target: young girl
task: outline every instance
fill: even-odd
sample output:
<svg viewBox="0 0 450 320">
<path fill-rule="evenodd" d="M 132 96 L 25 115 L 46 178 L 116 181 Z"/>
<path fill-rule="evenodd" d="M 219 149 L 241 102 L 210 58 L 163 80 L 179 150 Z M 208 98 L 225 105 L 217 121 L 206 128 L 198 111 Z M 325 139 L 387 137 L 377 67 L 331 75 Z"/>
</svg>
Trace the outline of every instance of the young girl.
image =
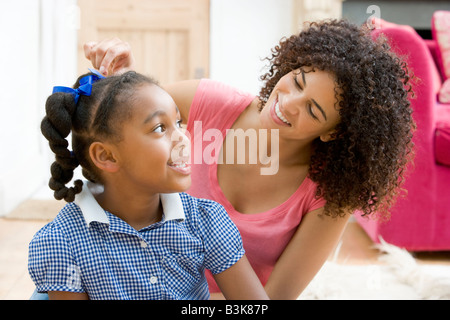
<svg viewBox="0 0 450 320">
<path fill-rule="evenodd" d="M 359 27 L 344 20 L 331 20 L 312 23 L 297 34 L 284 39 L 273 49 L 268 72 L 262 76 L 264 83 L 258 96 L 209 80 L 189 80 L 166 86 L 167 92 L 173 97 L 190 132 L 195 134 L 195 121 L 202 121 L 202 130 L 217 129 L 224 133 L 228 130 L 279 130 L 279 151 L 271 156 L 279 158 L 279 171 L 273 175 L 260 175 L 265 163 L 249 164 L 210 162 L 192 165 L 192 186 L 188 192 L 193 196 L 215 200 L 223 205 L 241 233 L 249 260 L 271 299 L 296 299 L 314 276 L 335 247 L 351 214 L 357 210 L 365 215 L 387 216 L 404 178 L 405 168 L 412 155 L 412 134 L 415 126 L 409 101 L 411 90 L 410 74 L 405 63 L 391 51 L 388 42 L 382 36 L 374 41 L 365 26 Z M 99 43 L 85 44 L 85 54 L 95 67 L 109 73 L 135 68 L 129 45 L 117 39 L 108 39 Z M 210 276 L 211 291 L 221 292 Z M 226 154 L 227 136 L 219 147 Z M 192 150 L 198 148 L 193 139 Z"/>
<path fill-rule="evenodd" d="M 29 251 L 29 272 L 39 292 L 48 292 L 49 299 L 209 299 L 209 292 L 204 270 L 210 270 L 228 299 L 265 299 L 267 295 L 245 257 L 239 232 L 223 208 L 215 202 L 194 198 L 181 192 L 190 187 L 189 141 L 180 128 L 180 114 L 172 98 L 152 80 L 133 71 L 121 75 L 102 79 L 93 73 L 80 77 L 74 88 L 56 87 L 46 104 L 46 116 L 42 122 L 41 128 L 57 158 L 52 165 L 49 185 L 56 199 L 65 199 L 68 203 L 54 220 L 39 231 L 31 241 Z M 89 182 L 76 181 L 72 187 L 65 186 L 73 179 L 73 171 L 79 164 Z M 67 137 L 71 132 L 73 151 L 69 151 Z"/>
</svg>

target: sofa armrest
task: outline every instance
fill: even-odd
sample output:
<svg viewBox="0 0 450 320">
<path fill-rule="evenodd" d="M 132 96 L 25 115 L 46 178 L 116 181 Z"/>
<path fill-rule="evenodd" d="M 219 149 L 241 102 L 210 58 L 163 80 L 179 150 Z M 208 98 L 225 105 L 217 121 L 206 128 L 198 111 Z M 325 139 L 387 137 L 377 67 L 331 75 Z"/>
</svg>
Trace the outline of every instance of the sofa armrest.
<svg viewBox="0 0 450 320">
<path fill-rule="evenodd" d="M 433 58 L 434 63 L 437 65 L 437 45 L 436 41 L 428 39 L 424 39 L 424 41 Z"/>
</svg>

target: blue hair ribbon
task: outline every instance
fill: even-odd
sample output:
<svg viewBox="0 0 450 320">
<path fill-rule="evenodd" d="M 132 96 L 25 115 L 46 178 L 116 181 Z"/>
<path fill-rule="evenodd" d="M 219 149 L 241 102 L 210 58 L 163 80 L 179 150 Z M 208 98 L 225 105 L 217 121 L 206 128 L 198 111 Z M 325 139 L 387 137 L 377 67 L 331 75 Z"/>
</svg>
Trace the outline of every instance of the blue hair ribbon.
<svg viewBox="0 0 450 320">
<path fill-rule="evenodd" d="M 71 93 L 74 97 L 75 104 L 77 104 L 79 99 L 80 95 L 90 96 L 92 91 L 92 84 L 101 79 L 106 78 L 97 71 L 92 69 L 88 69 L 93 73 L 95 73 L 93 75 L 89 75 L 82 78 L 81 78 L 79 82 L 80 84 L 78 88 L 74 89 L 70 87 L 60 86 L 55 86 L 52 93 L 61 92 L 67 93 Z"/>
<path fill-rule="evenodd" d="M 95 74 L 99 79 L 103 79 L 106 77 L 102 75 L 98 70 L 90 68 L 87 69 L 90 71 L 90 72 Z"/>
</svg>

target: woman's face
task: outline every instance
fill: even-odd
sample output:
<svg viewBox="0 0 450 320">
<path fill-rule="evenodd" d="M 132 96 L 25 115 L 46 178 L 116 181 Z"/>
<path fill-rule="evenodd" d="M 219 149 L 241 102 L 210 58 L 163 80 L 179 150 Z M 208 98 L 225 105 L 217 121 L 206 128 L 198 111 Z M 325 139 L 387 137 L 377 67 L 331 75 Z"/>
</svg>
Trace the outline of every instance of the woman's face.
<svg viewBox="0 0 450 320">
<path fill-rule="evenodd" d="M 156 85 L 144 85 L 136 91 L 135 98 L 132 108 L 133 112 L 130 120 L 124 123 L 122 135 L 123 139 L 115 146 L 118 152 L 122 177 L 150 191 L 162 193 L 185 191 L 191 184 L 189 160 L 189 140 L 180 128 L 181 120 L 178 109 L 170 95 Z"/>
<path fill-rule="evenodd" d="M 318 138 L 325 142 L 330 140 L 336 126 L 340 120 L 339 113 L 336 107 L 337 103 L 336 98 L 336 87 L 334 78 L 331 73 L 305 67 L 293 71 L 287 74 L 280 79 L 274 88 L 270 96 L 261 113 L 261 122 L 265 128 L 272 129 L 279 129 L 280 138 L 305 141 L 310 142 Z"/>
</svg>

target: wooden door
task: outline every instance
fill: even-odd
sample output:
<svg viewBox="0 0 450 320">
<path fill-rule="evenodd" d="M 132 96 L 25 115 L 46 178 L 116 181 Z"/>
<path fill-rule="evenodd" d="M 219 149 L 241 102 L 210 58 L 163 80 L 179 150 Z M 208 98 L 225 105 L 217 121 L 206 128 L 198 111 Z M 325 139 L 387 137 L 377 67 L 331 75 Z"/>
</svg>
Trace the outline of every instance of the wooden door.
<svg viewBox="0 0 450 320">
<path fill-rule="evenodd" d="M 84 74 L 91 63 L 84 57 L 83 44 L 88 41 L 96 41 L 110 37 L 118 37 L 123 40 L 129 42 L 136 60 L 136 70 L 157 79 L 162 85 L 181 80 L 205 77 L 209 77 L 209 0 L 77 0 L 80 8 L 80 27 L 78 37 L 78 74 Z"/>
</svg>

